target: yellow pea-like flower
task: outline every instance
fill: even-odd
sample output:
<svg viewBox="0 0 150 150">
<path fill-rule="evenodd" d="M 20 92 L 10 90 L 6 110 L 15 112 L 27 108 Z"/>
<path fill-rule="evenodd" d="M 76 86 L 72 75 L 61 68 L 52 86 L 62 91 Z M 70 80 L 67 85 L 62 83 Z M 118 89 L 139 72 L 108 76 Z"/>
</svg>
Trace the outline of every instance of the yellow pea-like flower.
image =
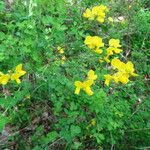
<svg viewBox="0 0 150 150">
<path fill-rule="evenodd" d="M 84 81 L 83 84 L 83 89 L 89 96 L 93 95 L 93 91 L 91 89 L 91 85 L 94 83 L 93 80 L 86 80 L 88 81 Z"/>
<path fill-rule="evenodd" d="M 89 96 L 93 95 L 93 93 L 90 87 L 93 83 L 93 81 L 92 80 L 88 80 L 83 82 L 77 81 L 75 82 L 76 90 L 75 89 L 75 94 L 79 95 L 81 89 L 83 89 Z"/>
<path fill-rule="evenodd" d="M 110 39 L 109 42 L 109 46 L 112 47 L 117 48 L 121 47 L 120 42 L 120 40 L 118 39 Z"/>
<path fill-rule="evenodd" d="M 88 79 L 91 80 L 96 80 L 97 79 L 97 75 L 94 74 L 96 73 L 92 70 L 91 69 L 88 73 Z"/>
<path fill-rule="evenodd" d="M 91 19 L 91 20 L 94 19 L 94 15 L 93 15 L 91 10 L 90 10 L 88 7 L 84 13 L 83 12 L 83 17 Z"/>
<path fill-rule="evenodd" d="M 105 83 L 108 87 L 109 86 L 110 82 L 113 78 L 111 75 L 107 74 L 108 75 L 104 75 L 105 79 Z"/>
<path fill-rule="evenodd" d="M 114 80 L 114 82 L 118 83 L 120 82 L 124 84 L 126 84 L 130 81 L 129 78 L 131 76 L 137 76 L 139 75 L 133 72 L 135 71 L 133 63 L 130 61 L 126 63 L 123 62 L 116 58 L 114 58 L 111 62 L 111 64 L 113 68 L 118 70 L 118 72 L 112 75 L 107 75 L 103 76 L 105 77 L 105 84 L 108 86 L 111 80 Z"/>
<path fill-rule="evenodd" d="M 21 82 L 20 77 L 24 75 L 25 73 L 26 75 L 26 70 L 25 72 L 22 68 L 22 64 L 20 64 L 16 66 L 15 73 L 14 72 L 11 76 L 11 80 L 15 80 L 19 85 Z"/>
<path fill-rule="evenodd" d="M 77 94 L 77 96 L 80 92 L 80 91 L 83 87 L 83 83 L 79 81 L 75 81 L 75 84 L 74 84 L 76 87 L 75 94 Z"/>
<path fill-rule="evenodd" d="M 125 68 L 127 73 L 128 72 L 130 74 L 132 75 L 130 76 L 137 76 L 139 75 L 133 72 L 135 71 L 133 63 L 130 61 L 128 63 L 127 61 Z"/>
<path fill-rule="evenodd" d="M 5 85 L 7 84 L 10 78 L 10 75 L 8 74 L 3 74 L 1 71 L 0 74 L 0 84 Z"/>
<path fill-rule="evenodd" d="M 89 48 L 93 50 L 97 53 L 101 54 L 102 52 L 102 50 L 100 48 L 104 47 L 104 42 L 103 44 L 102 38 L 101 38 L 97 36 L 87 36 L 85 39 L 84 44 L 88 46 Z"/>
<path fill-rule="evenodd" d="M 101 49 L 97 49 L 93 51 L 96 52 L 94 53 L 100 54 L 104 51 Z"/>
<path fill-rule="evenodd" d="M 18 64 L 20 65 L 17 65 L 15 70 L 17 74 L 18 73 L 20 76 L 24 76 L 22 75 L 26 74 L 26 70 L 25 72 L 22 68 L 22 64 Z"/>
<path fill-rule="evenodd" d="M 121 71 L 121 69 L 122 71 L 124 67 L 125 69 L 125 63 L 121 62 L 118 58 L 114 58 L 111 62 L 112 67 L 115 69 L 117 69 Z"/>
<path fill-rule="evenodd" d="M 88 73 L 87 80 L 83 81 L 84 82 L 79 81 L 75 81 L 74 86 L 75 84 L 76 89 L 75 90 L 75 94 L 79 95 L 79 94 L 82 88 L 83 91 L 86 91 L 84 92 L 90 96 L 93 95 L 93 90 L 92 92 L 91 87 L 94 83 L 94 80 L 98 79 L 97 78 L 97 74 L 96 76 L 93 70 L 90 70 Z"/>
</svg>

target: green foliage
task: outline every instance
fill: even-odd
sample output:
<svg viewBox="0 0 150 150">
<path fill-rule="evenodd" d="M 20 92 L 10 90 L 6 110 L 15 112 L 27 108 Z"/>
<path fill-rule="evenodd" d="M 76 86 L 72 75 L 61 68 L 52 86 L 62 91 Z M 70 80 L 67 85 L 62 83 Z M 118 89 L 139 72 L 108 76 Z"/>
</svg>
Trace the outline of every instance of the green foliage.
<svg viewBox="0 0 150 150">
<path fill-rule="evenodd" d="M 5 125 L 9 122 L 9 118 L 1 115 L 0 118 L 0 132 L 2 132 Z"/>
<path fill-rule="evenodd" d="M 148 98 L 149 88 L 149 65 L 148 67 L 150 42 L 149 35 L 150 13 L 147 0 L 124 1 L 120 0 L 97 0 L 87 0 L 81 1 L 73 0 L 71 3 L 66 0 L 30 0 L 28 1 L 16 0 L 11 4 L 0 1 L 0 71 L 5 73 L 10 72 L 10 68 L 16 68 L 14 67 L 22 62 L 24 70 L 28 73 L 20 79 L 23 81 L 19 84 L 13 82 L 0 86 L 0 131 L 3 137 L 4 131 L 8 131 L 8 135 L 5 140 L 0 138 L 0 149 L 12 148 L 19 149 L 45 150 L 52 149 L 116 149 L 137 149 L 149 146 L 150 140 L 150 103 Z M 129 83 L 125 85 L 113 83 L 109 86 L 104 85 L 104 75 L 111 71 L 110 65 L 106 63 L 99 63 L 100 55 L 94 53 L 84 45 L 84 40 L 87 35 L 102 37 L 107 47 L 109 39 L 113 38 L 120 39 L 124 53 L 115 56 L 126 62 L 130 60 L 134 63 L 135 69 L 139 76 L 131 79 Z M 106 22 L 102 24 L 83 18 L 82 15 L 86 8 L 90 8 L 100 4 L 106 4 L 110 9 L 106 18 L 111 17 L 115 20 L 113 23 Z M 88 96 L 82 89 L 79 95 L 74 94 L 75 88 L 74 81 L 83 81 L 87 78 L 87 73 L 91 68 L 98 77 L 92 88 L 94 95 Z M 58 45 L 64 49 L 64 53 L 60 54 L 57 49 Z M 122 21 L 118 20 L 118 17 L 123 17 Z"/>
</svg>

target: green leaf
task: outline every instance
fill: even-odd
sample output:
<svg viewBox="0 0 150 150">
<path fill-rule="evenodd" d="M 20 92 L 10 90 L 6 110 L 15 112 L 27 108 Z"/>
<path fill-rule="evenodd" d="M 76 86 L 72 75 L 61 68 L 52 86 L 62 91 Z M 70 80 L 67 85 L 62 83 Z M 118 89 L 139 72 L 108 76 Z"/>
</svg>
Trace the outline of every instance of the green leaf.
<svg viewBox="0 0 150 150">
<path fill-rule="evenodd" d="M 94 135 L 97 141 L 97 143 L 101 143 L 103 139 L 104 140 L 105 139 L 104 135 L 99 133 L 95 133 Z"/>
<path fill-rule="evenodd" d="M 5 38 L 5 34 L 2 32 L 0 32 L 0 40 L 4 40 Z"/>
<path fill-rule="evenodd" d="M 71 129 L 70 127 L 71 132 L 71 136 L 73 136 L 73 137 L 81 133 L 81 128 L 79 126 L 71 125 Z"/>
<path fill-rule="evenodd" d="M 83 143 L 78 142 L 74 142 L 71 147 L 71 149 L 76 150 L 78 150 L 82 144 Z"/>
<path fill-rule="evenodd" d="M 4 127 L 9 121 L 8 117 L 2 116 L 1 114 L 0 119 L 0 131 L 1 133 Z"/>
<path fill-rule="evenodd" d="M 5 2 L 1 1 L 0 4 L 0 11 L 3 11 L 5 8 Z"/>
<path fill-rule="evenodd" d="M 46 25 L 54 24 L 55 22 L 54 18 L 49 16 L 44 16 L 42 19 L 43 24 Z"/>
<path fill-rule="evenodd" d="M 103 107 L 106 100 L 106 94 L 103 90 L 103 89 L 98 90 L 100 91 L 95 92 L 95 96 L 94 94 L 91 101 L 92 102 L 91 106 L 90 106 L 92 110 L 93 110 L 97 113 L 103 110 Z"/>
<path fill-rule="evenodd" d="M 5 57 L 4 53 L 1 53 L 0 51 L 0 61 L 2 61 L 6 58 Z"/>
<path fill-rule="evenodd" d="M 45 145 L 53 141 L 58 137 L 58 133 L 55 131 L 53 131 L 49 133 L 45 136 L 47 137 L 42 137 L 41 141 L 43 145 L 44 144 Z"/>
<path fill-rule="evenodd" d="M 6 99 L 2 98 L 0 100 L 0 106 L 1 106 L 6 109 L 10 108 L 15 105 L 17 105 L 15 104 L 19 101 L 18 100 L 10 97 Z"/>
</svg>

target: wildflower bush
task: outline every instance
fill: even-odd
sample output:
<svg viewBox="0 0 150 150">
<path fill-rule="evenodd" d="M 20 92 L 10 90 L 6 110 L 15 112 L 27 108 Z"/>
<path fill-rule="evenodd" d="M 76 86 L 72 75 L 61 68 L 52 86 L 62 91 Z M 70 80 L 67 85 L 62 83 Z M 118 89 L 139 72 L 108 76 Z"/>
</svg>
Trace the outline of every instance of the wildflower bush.
<svg viewBox="0 0 150 150">
<path fill-rule="evenodd" d="M 144 149 L 150 146 L 150 103 L 148 99 L 149 86 L 149 68 L 148 63 L 149 51 L 149 31 L 150 19 L 149 2 L 146 0 L 137 0 L 131 1 L 123 0 L 84 0 L 80 1 L 76 0 L 69 1 L 65 0 L 31 0 L 27 1 L 17 0 L 7 2 L 3 1 L 0 2 L 0 63 L 1 67 L 0 74 L 0 86 L 1 91 L 0 98 L 0 149 L 30 149 L 34 150 L 67 149 Z"/>
</svg>

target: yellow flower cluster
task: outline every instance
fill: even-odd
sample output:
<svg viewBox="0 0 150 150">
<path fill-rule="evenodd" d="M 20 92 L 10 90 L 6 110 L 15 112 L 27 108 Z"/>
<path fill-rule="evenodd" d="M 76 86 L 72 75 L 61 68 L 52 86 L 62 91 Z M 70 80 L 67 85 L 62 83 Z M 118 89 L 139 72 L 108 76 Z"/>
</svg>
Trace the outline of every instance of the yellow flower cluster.
<svg viewBox="0 0 150 150">
<path fill-rule="evenodd" d="M 92 92 L 91 87 L 94 83 L 94 79 L 95 81 L 97 79 L 97 75 L 94 74 L 96 73 L 92 70 L 91 69 L 88 73 L 88 76 L 86 80 L 82 82 L 80 81 L 75 81 L 74 85 L 76 86 L 75 93 L 75 94 L 79 95 L 81 89 L 85 91 L 87 95 L 88 94 L 89 96 L 93 95 L 93 90 Z"/>
<path fill-rule="evenodd" d="M 108 86 L 111 80 L 113 80 L 117 83 L 120 82 L 124 84 L 128 83 L 129 81 L 129 77 L 132 76 L 139 76 L 135 73 L 134 72 L 135 70 L 132 62 L 130 61 L 126 63 L 126 64 L 120 61 L 119 59 L 115 58 L 111 61 L 111 65 L 113 68 L 118 70 L 118 72 L 112 75 L 106 74 L 108 75 L 103 76 L 105 77 L 105 84 Z"/>
<path fill-rule="evenodd" d="M 106 54 L 104 58 L 99 60 L 101 62 L 105 61 L 109 63 L 110 61 L 113 68 L 118 70 L 115 74 L 111 75 L 110 74 L 104 75 L 105 79 L 105 83 L 107 86 L 111 83 L 109 82 L 113 80 L 117 83 L 121 82 L 121 83 L 125 84 L 129 82 L 129 77 L 132 76 L 139 76 L 133 71 L 135 70 L 133 65 L 130 61 L 126 63 L 121 62 L 119 59 L 115 58 L 111 61 L 109 60 L 112 55 L 121 53 L 122 51 L 120 41 L 119 39 L 110 39 L 109 42 L 109 46 L 106 50 Z M 87 94 L 90 96 L 93 95 L 93 90 L 92 92 L 91 87 L 94 83 L 94 79 L 95 81 L 97 78 L 97 74 L 96 76 L 93 70 L 91 70 L 88 72 L 88 76 L 86 80 L 82 82 L 80 81 L 75 81 L 74 85 L 75 85 L 76 88 L 74 93 L 78 95 L 80 93 L 81 89 Z M 90 19 L 88 20 L 93 20 L 95 19 L 101 23 L 103 23 L 105 19 L 105 14 L 108 10 L 107 6 L 101 5 L 100 6 L 96 6 L 91 9 L 88 8 L 83 14 L 83 17 Z M 84 44 L 90 48 L 90 49 L 99 54 L 103 53 L 102 47 L 103 48 L 104 46 L 103 39 L 97 36 L 87 36 L 84 41 Z M 108 17 L 108 21 L 112 23 L 114 21 L 112 17 Z M 95 121 L 94 119 L 91 123 L 93 126 L 97 123 Z"/>
<path fill-rule="evenodd" d="M 110 62 L 109 57 L 115 53 L 116 54 L 118 54 L 122 52 L 122 49 L 120 49 L 121 45 L 120 44 L 120 40 L 118 39 L 110 39 L 109 42 L 109 46 L 106 50 L 107 54 L 105 58 L 104 56 L 104 60 L 109 63 Z"/>
<path fill-rule="evenodd" d="M 22 69 L 22 64 L 18 64 L 20 65 L 17 65 L 15 69 L 15 73 L 11 74 L 12 73 L 8 74 L 10 73 L 6 74 L 2 74 L 4 73 L 0 72 L 0 84 L 5 85 L 10 81 L 8 80 L 15 80 L 18 84 L 21 83 L 20 78 L 22 76 L 27 72 L 23 70 Z"/>
<path fill-rule="evenodd" d="M 100 48 L 104 47 L 104 43 L 102 42 L 102 38 L 101 38 L 97 36 L 87 36 L 84 42 L 84 44 L 88 46 L 90 49 L 95 50 L 93 51 L 99 54 L 101 54 L 103 52 L 101 48 L 100 50 Z"/>
<path fill-rule="evenodd" d="M 91 9 L 87 8 L 83 14 L 83 17 L 90 19 L 88 20 L 92 20 L 96 19 L 98 22 L 103 23 L 105 19 L 106 11 L 107 13 L 108 9 L 106 6 L 102 5 L 98 6 L 95 6 Z"/>
<path fill-rule="evenodd" d="M 99 54 L 100 54 L 104 51 L 100 48 L 104 47 L 104 42 L 103 44 L 102 38 L 101 38 L 97 36 L 87 36 L 84 41 L 85 46 L 86 45 L 95 52 Z M 106 54 L 107 53 L 105 57 L 102 59 L 100 59 L 100 62 L 103 62 L 103 60 L 109 63 L 110 62 L 109 57 L 114 54 L 118 54 L 122 52 L 122 49 L 120 49 L 121 45 L 120 44 L 120 40 L 118 39 L 110 39 L 109 42 L 109 46 L 106 50 Z"/>
</svg>

